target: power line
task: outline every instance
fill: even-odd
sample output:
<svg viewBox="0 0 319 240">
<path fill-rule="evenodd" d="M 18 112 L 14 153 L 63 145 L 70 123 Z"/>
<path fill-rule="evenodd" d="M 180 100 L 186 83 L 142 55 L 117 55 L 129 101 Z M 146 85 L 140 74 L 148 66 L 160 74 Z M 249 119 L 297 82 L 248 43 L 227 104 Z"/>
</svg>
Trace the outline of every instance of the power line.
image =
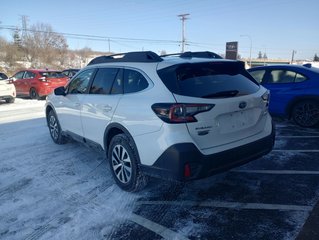
<svg viewBox="0 0 319 240">
<path fill-rule="evenodd" d="M 158 43 L 173 43 L 177 44 L 180 42 L 176 40 L 172 40 L 158 39 L 159 40 L 154 39 L 134 38 L 115 37 L 107 36 L 92 35 L 82 34 L 69 33 L 61 32 L 50 31 L 46 31 L 31 29 L 26 28 L 25 31 L 28 32 L 48 33 L 53 33 L 62 35 L 66 37 L 78 37 L 89 40 L 101 40 L 108 41 L 113 39 L 114 40 L 133 41 L 140 41 Z M 0 26 L 0 29 L 15 30 L 16 28 L 15 26 L 11 26 L 5 25 L 7 26 Z"/>
</svg>

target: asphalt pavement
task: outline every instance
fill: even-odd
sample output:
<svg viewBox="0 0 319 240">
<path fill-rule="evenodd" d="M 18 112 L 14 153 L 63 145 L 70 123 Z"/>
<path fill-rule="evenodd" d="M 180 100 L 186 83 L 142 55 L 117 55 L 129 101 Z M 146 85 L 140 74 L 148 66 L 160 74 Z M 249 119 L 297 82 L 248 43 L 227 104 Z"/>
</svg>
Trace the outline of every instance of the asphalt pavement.
<svg viewBox="0 0 319 240">
<path fill-rule="evenodd" d="M 296 126 L 288 122 L 276 120 L 276 141 L 274 150 L 266 156 L 235 169 L 204 179 L 182 184 L 156 179 L 152 179 L 145 189 L 137 193 L 127 193 L 118 188 L 113 179 L 104 155 L 75 142 L 70 142 L 64 145 L 56 145 L 51 141 L 44 117 L 43 102 L 18 100 L 16 104 L 0 106 L 0 239 L 78 239 L 202 239 L 233 239 L 306 240 L 319 239 L 318 229 L 319 215 L 319 129 L 307 129 Z"/>
</svg>

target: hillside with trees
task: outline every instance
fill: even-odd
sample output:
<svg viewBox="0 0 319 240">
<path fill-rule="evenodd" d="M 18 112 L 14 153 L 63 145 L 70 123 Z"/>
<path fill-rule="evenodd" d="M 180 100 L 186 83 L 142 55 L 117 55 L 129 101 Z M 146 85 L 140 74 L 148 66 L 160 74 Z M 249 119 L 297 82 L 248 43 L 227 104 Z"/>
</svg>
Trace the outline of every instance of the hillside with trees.
<svg viewBox="0 0 319 240">
<path fill-rule="evenodd" d="M 33 25 L 26 31 L 22 31 L 19 29 L 14 30 L 12 34 L 12 41 L 9 41 L 0 36 L 0 71 L 11 75 L 15 72 L 23 68 L 47 68 L 60 70 L 68 68 L 80 68 L 86 65 L 91 58 L 100 55 L 104 55 L 108 53 L 95 52 L 87 47 L 77 50 L 69 50 L 66 38 L 62 35 L 53 31 L 52 27 L 48 24 L 39 23 L 34 25 Z"/>
</svg>

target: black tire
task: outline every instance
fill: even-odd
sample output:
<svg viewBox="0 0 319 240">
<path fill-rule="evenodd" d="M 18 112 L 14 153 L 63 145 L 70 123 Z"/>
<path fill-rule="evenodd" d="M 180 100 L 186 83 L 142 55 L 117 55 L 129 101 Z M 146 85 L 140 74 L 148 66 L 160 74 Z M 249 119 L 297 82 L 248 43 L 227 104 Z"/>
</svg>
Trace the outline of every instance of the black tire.
<svg viewBox="0 0 319 240">
<path fill-rule="evenodd" d="M 13 97 L 11 98 L 9 98 L 5 99 L 6 103 L 14 103 L 15 102 L 15 98 Z"/>
<path fill-rule="evenodd" d="M 37 99 L 38 101 L 39 97 L 39 96 L 35 88 L 31 88 L 29 94 L 29 95 L 31 99 Z"/>
<path fill-rule="evenodd" d="M 47 116 L 47 122 L 51 138 L 57 144 L 64 144 L 67 142 L 67 138 L 64 136 L 62 134 L 61 128 L 57 117 L 53 110 L 50 110 L 49 114 Z"/>
<path fill-rule="evenodd" d="M 317 102 L 313 100 L 305 100 L 299 102 L 295 104 L 292 110 L 292 118 L 296 124 L 300 126 L 309 128 L 312 127 L 319 125 L 319 102 Z"/>
<path fill-rule="evenodd" d="M 148 181 L 147 176 L 143 175 L 138 165 L 138 154 L 136 149 L 134 145 L 128 136 L 124 134 L 118 134 L 112 138 L 108 150 L 108 158 L 112 174 L 118 186 L 122 189 L 129 192 L 135 192 L 140 190 L 145 187 Z"/>
</svg>

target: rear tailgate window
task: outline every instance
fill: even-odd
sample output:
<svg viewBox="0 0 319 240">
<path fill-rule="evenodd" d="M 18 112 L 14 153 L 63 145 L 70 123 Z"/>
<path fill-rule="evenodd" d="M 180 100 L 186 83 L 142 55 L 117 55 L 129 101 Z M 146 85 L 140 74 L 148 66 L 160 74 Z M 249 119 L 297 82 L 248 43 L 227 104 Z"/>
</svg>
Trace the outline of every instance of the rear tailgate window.
<svg viewBox="0 0 319 240">
<path fill-rule="evenodd" d="M 246 71 L 242 62 L 204 62 L 202 63 L 186 63 L 175 65 L 162 69 L 158 70 L 158 74 L 168 89 L 173 93 L 185 96 L 204 98 L 220 98 L 240 96 L 254 93 L 259 90 L 259 85 Z"/>
<path fill-rule="evenodd" d="M 63 78 L 67 77 L 61 72 L 57 71 L 49 71 L 45 72 L 40 72 L 40 75 L 47 78 Z"/>
</svg>

